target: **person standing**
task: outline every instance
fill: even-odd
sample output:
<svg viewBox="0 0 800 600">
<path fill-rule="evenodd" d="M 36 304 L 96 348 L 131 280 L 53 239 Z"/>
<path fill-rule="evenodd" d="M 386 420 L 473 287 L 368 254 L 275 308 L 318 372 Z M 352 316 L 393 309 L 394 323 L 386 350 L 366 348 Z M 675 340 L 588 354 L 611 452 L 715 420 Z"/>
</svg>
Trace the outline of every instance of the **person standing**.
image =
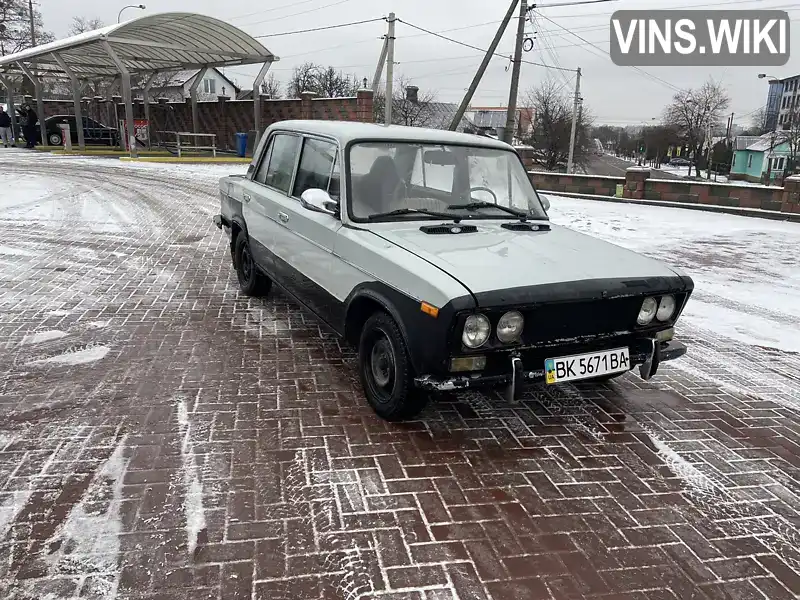
<svg viewBox="0 0 800 600">
<path fill-rule="evenodd" d="M 9 144 L 14 145 L 11 116 L 6 112 L 2 106 L 0 106 L 0 138 L 5 148 L 9 148 Z"/>
<path fill-rule="evenodd" d="M 36 141 L 36 126 L 38 123 L 38 116 L 31 106 L 29 106 L 26 115 L 27 119 L 26 124 L 26 132 L 25 136 L 27 141 L 26 148 L 34 149 Z"/>
</svg>

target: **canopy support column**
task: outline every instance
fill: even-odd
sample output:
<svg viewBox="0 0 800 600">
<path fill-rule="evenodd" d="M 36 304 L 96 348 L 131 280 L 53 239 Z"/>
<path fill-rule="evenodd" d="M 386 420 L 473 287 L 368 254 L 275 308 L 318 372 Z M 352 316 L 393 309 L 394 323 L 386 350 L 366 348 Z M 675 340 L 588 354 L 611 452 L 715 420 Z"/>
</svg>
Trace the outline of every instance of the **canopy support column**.
<svg viewBox="0 0 800 600">
<path fill-rule="evenodd" d="M 145 119 L 147 122 L 147 141 L 148 149 L 152 148 L 151 143 L 150 109 L 150 102 L 149 98 L 152 85 L 157 74 L 157 72 L 153 72 L 147 79 L 143 89 L 144 109 Z"/>
<path fill-rule="evenodd" d="M 255 150 L 258 146 L 261 134 L 261 98 L 260 89 L 271 66 L 271 62 L 264 63 L 254 81 L 253 93 L 254 111 L 254 127 L 256 132 L 253 149 Z"/>
<path fill-rule="evenodd" d="M 135 159 L 138 155 L 136 145 L 131 84 L 131 76 L 129 71 L 108 42 L 103 39 L 102 44 L 106 52 L 115 64 L 120 73 L 122 81 L 123 97 L 125 103 L 126 121 L 126 130 L 130 152 L 130 156 Z"/>
<path fill-rule="evenodd" d="M 41 82 L 39 78 L 33 74 L 29 68 L 21 62 L 16 62 L 20 69 L 34 85 L 37 105 L 37 114 L 39 122 L 42 142 L 42 145 L 45 145 L 47 141 L 43 97 L 43 91 Z"/>
<path fill-rule="evenodd" d="M 82 86 L 75 74 L 59 54 L 53 53 L 54 58 L 58 64 L 70 79 L 73 98 L 75 116 L 79 150 L 81 153 L 85 152 L 84 120 L 82 115 L 81 96 Z"/>
<path fill-rule="evenodd" d="M 13 145 L 16 146 L 17 140 L 19 133 L 17 130 L 16 114 L 14 102 L 14 95 L 15 87 L 14 85 L 15 79 L 9 78 L 0 78 L 0 83 L 2 83 L 7 90 L 8 98 L 8 113 L 11 118 L 11 124 L 13 140 Z"/>
<path fill-rule="evenodd" d="M 197 89 L 199 86 L 208 70 L 208 67 L 203 67 L 196 76 L 190 87 L 190 97 L 192 113 L 192 119 L 193 133 L 199 133 L 198 107 L 197 106 Z"/>
</svg>

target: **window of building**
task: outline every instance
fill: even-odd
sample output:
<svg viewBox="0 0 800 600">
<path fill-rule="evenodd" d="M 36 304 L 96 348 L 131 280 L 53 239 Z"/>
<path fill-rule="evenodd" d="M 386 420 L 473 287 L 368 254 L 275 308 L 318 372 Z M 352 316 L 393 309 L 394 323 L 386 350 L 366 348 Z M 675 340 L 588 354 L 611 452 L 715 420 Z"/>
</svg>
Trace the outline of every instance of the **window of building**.
<svg viewBox="0 0 800 600">
<path fill-rule="evenodd" d="M 751 153 L 748 157 L 748 161 L 747 166 L 748 168 L 752 167 L 752 164 L 753 156 Z"/>
<path fill-rule="evenodd" d="M 216 94 L 216 80 L 212 79 L 203 79 L 203 92 L 207 94 Z"/>
</svg>

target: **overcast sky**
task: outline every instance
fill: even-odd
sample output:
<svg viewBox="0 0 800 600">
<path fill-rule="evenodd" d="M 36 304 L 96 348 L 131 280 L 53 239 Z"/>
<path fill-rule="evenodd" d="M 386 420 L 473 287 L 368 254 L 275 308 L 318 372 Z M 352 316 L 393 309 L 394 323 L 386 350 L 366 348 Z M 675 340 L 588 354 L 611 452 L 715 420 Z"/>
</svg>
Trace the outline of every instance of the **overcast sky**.
<svg viewBox="0 0 800 600">
<path fill-rule="evenodd" d="M 537 32 L 534 50 L 523 55 L 525 60 L 571 69 L 582 67 L 582 95 L 595 117 L 595 122 L 618 125 L 639 124 L 659 116 L 675 89 L 698 86 L 709 77 L 717 78 L 729 91 L 732 101 L 731 110 L 741 117 L 737 122 L 747 124 L 749 115 L 766 102 L 767 82 L 757 79 L 760 68 L 649 68 L 645 70 L 668 83 L 659 82 L 633 69 L 614 65 L 608 55 L 577 38 L 576 34 L 607 52 L 609 45 L 609 15 L 617 9 L 668 8 L 777 8 L 789 10 L 792 21 L 793 54 L 787 66 L 768 68 L 768 74 L 783 77 L 800 73 L 800 6 L 796 0 L 621 0 L 593 5 L 562 7 L 552 6 L 569 0 L 542 0 L 539 11 L 557 24 L 541 18 L 526 27 L 529 33 Z M 176 11 L 199 12 L 231 22 L 253 35 L 271 34 L 381 17 L 393 10 L 399 18 L 433 31 L 456 30 L 443 34 L 485 49 L 489 44 L 510 0 L 286 0 L 144 0 L 147 10 L 126 9 L 123 20 L 149 13 Z M 309 60 L 372 79 L 386 25 L 383 21 L 327 31 L 262 39 L 265 45 L 282 60 L 272 67 L 281 81 L 287 80 L 293 66 Z M 417 31 L 402 23 L 397 23 L 396 70 L 424 90 L 435 92 L 440 101 L 459 102 L 481 58 L 478 52 Z M 72 16 L 98 18 L 107 24 L 116 22 L 118 10 L 130 2 L 119 0 L 37 0 L 47 28 L 59 38 L 66 36 Z M 510 74 L 507 60 L 493 59 L 472 105 L 497 106 L 507 105 Z M 521 85 L 522 93 L 546 77 L 555 78 L 566 89 L 574 89 L 574 74 L 523 63 Z M 245 88 L 252 83 L 253 68 L 227 69 L 225 73 Z M 512 22 L 497 52 L 512 53 L 516 21 Z"/>
</svg>

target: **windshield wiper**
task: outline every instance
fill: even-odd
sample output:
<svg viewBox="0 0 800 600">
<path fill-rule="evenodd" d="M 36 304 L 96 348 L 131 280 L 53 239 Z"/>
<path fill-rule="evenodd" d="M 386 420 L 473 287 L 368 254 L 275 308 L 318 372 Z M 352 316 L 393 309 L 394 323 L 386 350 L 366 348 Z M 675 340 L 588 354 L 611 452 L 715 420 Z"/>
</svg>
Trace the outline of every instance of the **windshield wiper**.
<svg viewBox="0 0 800 600">
<path fill-rule="evenodd" d="M 486 201 L 478 201 L 465 204 L 447 206 L 449 210 L 476 210 L 484 208 L 496 208 L 514 216 L 524 221 L 529 217 L 529 214 L 521 210 L 501 205 Z"/>
<path fill-rule="evenodd" d="M 445 219 L 452 220 L 456 223 L 461 222 L 462 217 L 440 212 L 432 211 L 425 209 L 418 209 L 406 207 L 382 213 L 373 214 L 368 216 L 368 219 L 373 219 L 378 218 L 395 216 L 409 214 L 422 214 Z"/>
</svg>

